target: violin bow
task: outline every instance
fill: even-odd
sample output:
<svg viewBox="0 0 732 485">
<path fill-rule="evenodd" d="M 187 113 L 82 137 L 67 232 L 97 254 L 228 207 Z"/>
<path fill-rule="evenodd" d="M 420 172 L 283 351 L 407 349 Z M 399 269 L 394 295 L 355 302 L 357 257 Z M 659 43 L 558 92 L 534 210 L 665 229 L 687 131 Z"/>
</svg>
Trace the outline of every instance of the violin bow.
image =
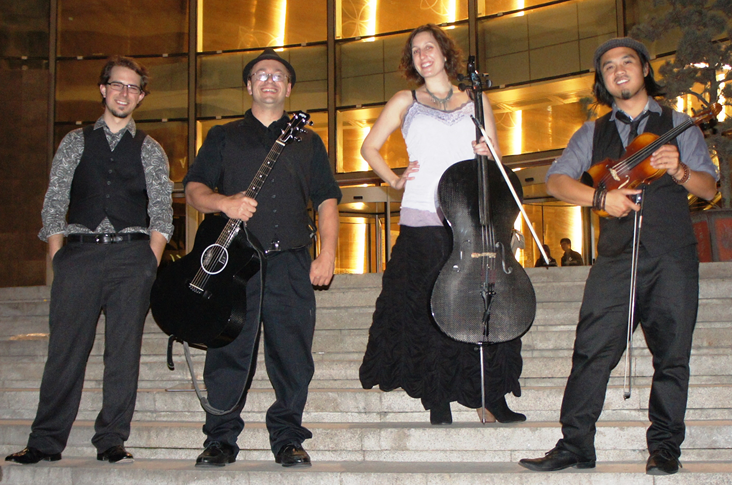
<svg viewBox="0 0 732 485">
<path fill-rule="evenodd" d="M 499 158 L 493 145 L 484 128 L 472 114 L 470 117 L 483 136 L 483 138 L 497 165 L 526 223 L 529 228 L 532 235 L 537 244 L 539 250 L 547 265 L 549 265 L 549 258 L 542 246 L 539 242 L 540 240 L 530 220 L 523 207 L 522 203 L 511 182 Z"/>
</svg>

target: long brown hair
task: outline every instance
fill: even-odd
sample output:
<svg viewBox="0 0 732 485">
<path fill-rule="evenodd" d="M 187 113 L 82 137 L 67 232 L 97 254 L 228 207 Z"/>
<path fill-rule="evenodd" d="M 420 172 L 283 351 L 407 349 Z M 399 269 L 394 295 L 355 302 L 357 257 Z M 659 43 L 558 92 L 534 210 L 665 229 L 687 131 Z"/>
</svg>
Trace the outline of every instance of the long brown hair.
<svg viewBox="0 0 732 485">
<path fill-rule="evenodd" d="M 458 74 L 458 68 L 461 64 L 462 55 L 461 51 L 452 38 L 445 33 L 443 29 L 433 24 L 425 24 L 412 31 L 403 49 L 400 67 L 406 79 L 415 82 L 421 86 L 425 82 L 414 66 L 412 54 L 412 43 L 415 36 L 423 32 L 428 32 L 432 34 L 436 41 L 443 55 L 446 59 L 445 66 L 445 70 L 450 79 L 456 79 Z"/>
</svg>

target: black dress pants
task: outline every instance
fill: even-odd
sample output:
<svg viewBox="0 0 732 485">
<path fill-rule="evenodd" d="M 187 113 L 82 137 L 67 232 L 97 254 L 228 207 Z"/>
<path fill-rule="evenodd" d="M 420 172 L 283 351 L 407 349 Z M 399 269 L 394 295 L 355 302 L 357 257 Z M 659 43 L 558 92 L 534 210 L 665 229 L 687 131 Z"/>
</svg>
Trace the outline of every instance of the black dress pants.
<svg viewBox="0 0 732 485">
<path fill-rule="evenodd" d="M 315 296 L 309 275 L 311 258 L 307 249 L 279 252 L 267 260 L 262 312 L 265 362 L 270 381 L 275 391 L 276 400 L 267 411 L 266 424 L 269 432 L 271 449 L 275 453 L 288 444 L 299 444 L 312 437 L 312 433 L 302 425 L 302 417 L 308 394 L 308 387 L 314 372 L 312 349 L 315 320 Z M 248 390 L 255 372 L 258 346 L 259 310 L 260 280 L 256 274 L 247 284 L 247 307 L 246 324 L 237 338 L 226 346 L 207 350 L 204 377 L 210 404 L 219 409 L 228 409 L 237 404 L 232 412 L 219 416 L 207 413 L 203 431 L 207 436 L 204 447 L 215 441 L 234 447 L 238 451 L 237 438 L 245 426 L 240 414 L 246 402 L 246 392 L 237 403 L 244 387 Z"/>
<path fill-rule="evenodd" d="M 649 405 L 649 418 L 651 425 L 647 431 L 647 445 L 650 453 L 663 448 L 678 458 L 685 435 L 684 418 L 688 393 L 690 352 L 698 305 L 698 261 L 695 246 L 690 246 L 653 258 L 642 246 L 639 255 L 636 303 L 636 326 L 640 321 L 653 361 L 654 370 Z M 587 459 L 596 459 L 594 441 L 597 421 L 602 410 L 611 370 L 617 365 L 626 347 L 631 259 L 629 251 L 615 257 L 599 257 L 591 270 L 586 284 L 575 341 L 572 370 L 565 390 L 560 419 L 564 437 L 557 445 Z"/>
<path fill-rule="evenodd" d="M 70 243 L 60 249 L 53 259 L 54 279 L 51 290 L 49 347 L 40 390 L 39 405 L 27 445 L 48 454 L 60 453 L 66 446 L 69 434 L 78 411 L 87 361 L 93 345 L 100 311 L 105 311 L 105 340 L 102 408 L 95 422 L 95 433 L 92 442 L 99 452 L 124 443 L 128 438 L 136 400 L 141 344 L 144 322 L 149 306 L 150 290 L 156 275 L 157 261 L 148 241 L 143 240 L 113 244 L 90 244 Z"/>
</svg>

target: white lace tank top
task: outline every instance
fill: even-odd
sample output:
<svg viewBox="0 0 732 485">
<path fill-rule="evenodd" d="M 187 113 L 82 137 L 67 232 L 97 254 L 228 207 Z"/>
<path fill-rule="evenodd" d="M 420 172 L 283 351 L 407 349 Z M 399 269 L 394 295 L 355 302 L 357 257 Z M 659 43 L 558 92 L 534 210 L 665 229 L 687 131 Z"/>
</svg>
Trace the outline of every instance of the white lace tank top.
<svg viewBox="0 0 732 485">
<path fill-rule="evenodd" d="M 402 127 L 403 136 L 405 140 L 410 161 L 418 161 L 420 166 L 419 171 L 406 184 L 402 200 L 402 211 L 401 224 L 412 225 L 435 225 L 440 224 L 441 217 L 437 215 L 437 186 L 440 178 L 446 169 L 455 163 L 475 157 L 471 143 L 475 138 L 475 127 L 470 118 L 474 111 L 474 105 L 471 100 L 456 110 L 445 112 L 419 103 L 413 90 L 414 101 L 406 113 Z M 424 216 L 432 222 L 428 224 L 421 223 L 413 224 L 409 221 L 413 219 L 424 219 Z M 414 211 L 426 211 L 430 213 L 421 216 Z"/>
</svg>

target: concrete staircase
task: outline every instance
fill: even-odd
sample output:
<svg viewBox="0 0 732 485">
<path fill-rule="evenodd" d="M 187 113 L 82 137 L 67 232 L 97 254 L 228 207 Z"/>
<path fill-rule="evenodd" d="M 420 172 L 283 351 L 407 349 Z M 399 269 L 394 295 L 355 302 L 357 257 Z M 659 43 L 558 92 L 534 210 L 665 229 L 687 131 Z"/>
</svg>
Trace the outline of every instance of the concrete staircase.
<svg viewBox="0 0 732 485">
<path fill-rule="evenodd" d="M 534 473 L 515 465 L 518 458 L 539 456 L 551 448 L 561 435 L 558 420 L 563 388 L 569 371 L 574 330 L 588 268 L 540 268 L 527 270 L 536 288 L 538 304 L 536 323 L 524 338 L 523 397 L 508 399 L 512 409 L 526 413 L 527 423 L 480 425 L 475 411 L 453 403 L 453 426 L 430 426 L 428 414 L 418 402 L 399 390 L 388 393 L 361 389 L 357 378 L 374 304 L 380 288 L 380 275 L 338 275 L 329 290 L 318 292 L 318 319 L 314 348 L 316 367 L 304 419 L 315 437 L 304 444 L 314 462 L 313 468 L 289 470 L 273 463 L 263 416 L 275 397 L 261 364 L 243 414 L 247 425 L 238 442 L 242 449 L 236 463 L 221 470 L 197 470 L 192 464 L 202 448 L 204 415 L 192 390 L 180 346 L 176 347 L 176 369 L 172 372 L 165 367 L 166 337 L 149 317 L 146 323 L 138 400 L 132 434 L 126 446 L 137 458 L 132 465 L 111 465 L 95 461 L 95 451 L 89 441 L 93 433 L 93 421 L 100 407 L 103 342 L 103 316 L 89 362 L 80 411 L 62 461 L 28 466 L 1 464 L 0 483 L 17 484 L 226 484 L 231 483 L 354 484 L 397 483 L 401 485 L 457 483 L 502 484 L 653 484 L 657 483 L 732 484 L 732 263 L 710 263 L 701 265 L 700 307 L 692 357 L 692 377 L 682 460 L 684 467 L 675 477 L 645 476 L 648 386 L 652 372 L 651 360 L 640 331 L 635 338 L 634 366 L 637 375 L 631 400 L 622 400 L 622 364 L 613 374 L 597 435 L 598 465 L 595 470 Z M 48 287 L 0 288 L 0 453 L 4 455 L 24 448 L 36 408 L 47 343 Z M 199 377 L 203 368 L 203 352 L 193 351 Z"/>
</svg>

